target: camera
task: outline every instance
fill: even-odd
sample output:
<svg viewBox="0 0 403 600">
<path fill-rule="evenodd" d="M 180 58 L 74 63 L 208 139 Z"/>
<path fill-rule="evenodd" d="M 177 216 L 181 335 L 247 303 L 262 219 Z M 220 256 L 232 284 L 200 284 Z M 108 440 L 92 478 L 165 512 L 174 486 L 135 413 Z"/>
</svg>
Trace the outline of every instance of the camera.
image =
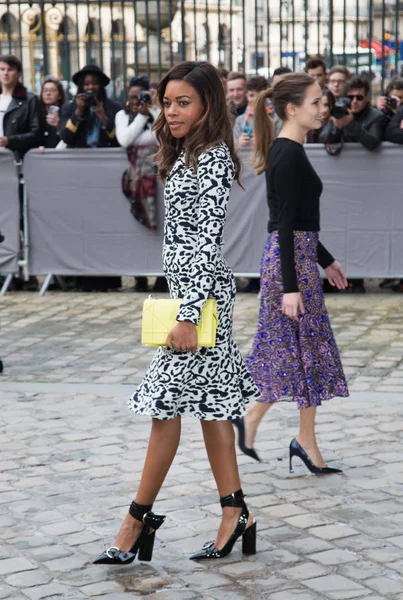
<svg viewBox="0 0 403 600">
<path fill-rule="evenodd" d="M 340 97 L 336 102 L 332 110 L 331 111 L 331 116 L 332 116 L 336 119 L 340 119 L 348 115 L 348 110 L 351 106 L 351 102 L 350 98 L 346 97 Z"/>
<path fill-rule="evenodd" d="M 398 104 L 396 99 L 389 96 L 387 96 L 386 99 L 386 106 L 382 109 L 382 113 L 390 120 L 394 117 L 396 108 L 397 108 Z"/>
<path fill-rule="evenodd" d="M 149 92 L 145 91 L 144 91 L 139 94 L 139 101 L 145 104 L 151 104 L 151 96 Z"/>
<path fill-rule="evenodd" d="M 397 100 L 394 98 L 387 96 L 386 99 L 386 107 L 390 109 L 395 110 L 397 107 Z"/>
<path fill-rule="evenodd" d="M 94 106 L 96 103 L 97 96 L 95 91 L 88 91 L 86 93 L 85 91 L 86 101 L 86 106 Z"/>
</svg>

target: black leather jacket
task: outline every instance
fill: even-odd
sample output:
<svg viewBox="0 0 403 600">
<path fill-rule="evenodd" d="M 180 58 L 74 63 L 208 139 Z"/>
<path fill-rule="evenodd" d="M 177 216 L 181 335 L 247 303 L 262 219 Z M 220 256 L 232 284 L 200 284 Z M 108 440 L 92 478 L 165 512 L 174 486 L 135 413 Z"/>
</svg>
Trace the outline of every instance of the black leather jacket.
<svg viewBox="0 0 403 600">
<path fill-rule="evenodd" d="M 337 129 L 333 122 L 330 122 L 327 141 L 331 144 L 337 144 L 341 142 L 344 135 L 344 142 L 349 143 L 360 143 L 366 148 L 371 151 L 375 150 L 380 144 L 383 138 L 385 123 L 385 117 L 383 113 L 369 105 L 359 113 L 353 115 L 354 119 L 348 126 L 343 129 Z"/>
<path fill-rule="evenodd" d="M 399 144 L 403 144 L 403 128 L 401 128 L 401 124 L 403 121 L 403 108 L 401 108 L 391 120 L 385 132 L 385 140 L 395 143 Z"/>
<path fill-rule="evenodd" d="M 15 88 L 11 102 L 4 116 L 3 126 L 4 134 L 8 139 L 8 143 L 7 148 L 14 152 L 17 160 L 22 159 L 28 150 L 39 146 L 41 141 L 40 114 L 40 109 L 39 102 L 36 96 L 28 91 L 21 83 L 18 83 Z"/>
</svg>

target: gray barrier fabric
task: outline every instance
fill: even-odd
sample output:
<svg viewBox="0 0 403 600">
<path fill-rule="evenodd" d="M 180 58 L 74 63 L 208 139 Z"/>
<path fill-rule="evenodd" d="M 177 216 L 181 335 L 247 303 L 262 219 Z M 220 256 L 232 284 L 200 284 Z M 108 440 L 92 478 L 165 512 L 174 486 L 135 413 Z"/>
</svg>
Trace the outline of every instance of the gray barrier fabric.
<svg viewBox="0 0 403 600">
<path fill-rule="evenodd" d="M 128 200 L 121 193 L 121 176 L 127 165 L 126 151 L 119 149 L 81 150 L 75 149 L 42 153 L 36 150 L 30 151 L 25 159 L 24 169 L 28 195 L 31 248 L 30 255 L 30 274 L 54 273 L 63 275 L 156 275 L 162 273 L 163 203 L 163 188 L 159 189 L 159 229 L 152 233 L 136 222 L 130 213 Z M 321 208 L 322 241 L 345 268 L 349 277 L 402 277 L 403 223 L 403 204 L 401 200 L 403 147 L 385 143 L 379 151 L 370 154 L 360 145 L 345 145 L 341 156 L 329 156 L 322 145 L 306 145 L 307 153 L 324 184 Z M 243 153 L 244 165 L 242 180 L 245 192 L 236 184 L 231 197 L 225 234 L 225 256 L 236 275 L 258 275 L 261 256 L 266 242 L 268 213 L 264 175 L 256 177 L 248 166 L 248 153 Z"/>
<path fill-rule="evenodd" d="M 13 154 L 7 150 L 0 149 L 0 231 L 5 238 L 4 242 L 0 244 L 0 273 L 7 274 L 14 274 L 18 273 L 18 258 L 20 246 L 20 215 L 18 185 L 18 177 Z"/>
</svg>

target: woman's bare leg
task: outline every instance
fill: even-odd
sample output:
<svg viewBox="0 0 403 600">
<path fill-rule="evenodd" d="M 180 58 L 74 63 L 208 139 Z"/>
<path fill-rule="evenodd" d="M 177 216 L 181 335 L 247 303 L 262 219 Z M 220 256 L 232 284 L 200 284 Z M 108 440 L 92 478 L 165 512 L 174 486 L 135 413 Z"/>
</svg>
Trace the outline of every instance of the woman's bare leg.
<svg viewBox="0 0 403 600">
<path fill-rule="evenodd" d="M 247 448 L 253 448 L 256 434 L 258 428 L 260 423 L 264 416 L 271 406 L 271 403 L 256 402 L 248 409 L 247 413 L 244 418 L 245 428 L 245 444 Z"/>
<path fill-rule="evenodd" d="M 228 495 L 240 489 L 241 487 L 236 455 L 235 448 L 235 435 L 231 421 L 201 421 L 205 445 L 211 467 L 217 486 L 220 497 Z M 231 507 L 224 507 L 223 512 L 222 521 L 217 536 L 215 544 L 220 549 L 223 547 L 233 532 L 241 512 L 241 508 Z M 249 526 L 253 521 L 251 515 L 249 518 Z"/>
<path fill-rule="evenodd" d="M 140 483 L 135 500 L 138 504 L 145 505 L 152 505 L 165 479 L 176 454 L 180 439 L 181 427 L 181 418 L 177 416 L 174 420 L 163 420 L 153 419 L 151 432 L 144 466 Z M 113 545 L 123 551 L 130 550 L 142 527 L 142 523 L 136 520 L 128 513 L 124 520 Z"/>
<path fill-rule="evenodd" d="M 300 428 L 299 435 L 297 438 L 298 443 L 301 445 L 316 466 L 320 467 L 324 467 L 326 466 L 316 441 L 315 423 L 316 415 L 316 407 L 305 408 L 300 409 Z"/>
</svg>

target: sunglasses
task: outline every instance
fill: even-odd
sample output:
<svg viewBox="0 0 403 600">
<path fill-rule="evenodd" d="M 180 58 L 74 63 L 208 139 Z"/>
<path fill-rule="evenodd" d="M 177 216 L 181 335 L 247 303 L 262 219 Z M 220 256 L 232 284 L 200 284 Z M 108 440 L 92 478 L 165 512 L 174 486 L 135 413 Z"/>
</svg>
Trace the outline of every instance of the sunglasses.
<svg viewBox="0 0 403 600">
<path fill-rule="evenodd" d="M 360 101 L 364 100 L 365 96 L 361 94 L 351 94 L 353 95 L 348 95 L 348 98 L 352 100 L 355 99 L 358 101 Z"/>
</svg>

